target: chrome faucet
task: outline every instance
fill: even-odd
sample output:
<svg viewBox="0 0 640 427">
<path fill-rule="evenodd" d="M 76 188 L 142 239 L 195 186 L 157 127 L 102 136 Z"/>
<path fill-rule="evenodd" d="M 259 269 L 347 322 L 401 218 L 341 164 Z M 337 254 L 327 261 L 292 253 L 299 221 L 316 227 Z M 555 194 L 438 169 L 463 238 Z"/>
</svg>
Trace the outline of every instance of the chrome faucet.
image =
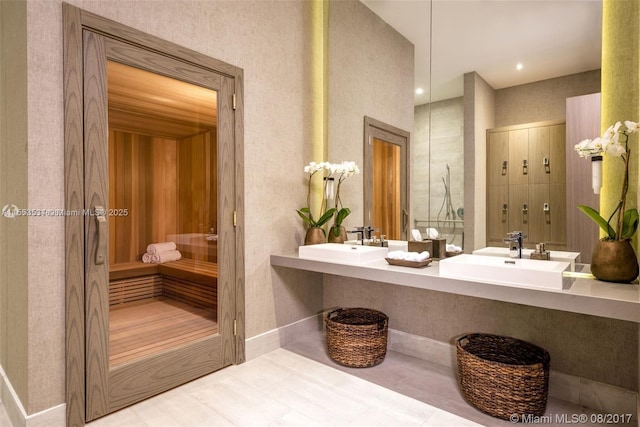
<svg viewBox="0 0 640 427">
<path fill-rule="evenodd" d="M 527 237 L 522 231 L 514 231 L 507 233 L 508 237 L 503 240 L 503 242 L 509 244 L 509 248 L 510 250 L 509 254 L 511 258 L 522 258 L 523 239 Z"/>
<path fill-rule="evenodd" d="M 351 231 L 348 231 L 348 233 L 356 233 L 359 235 L 361 243 L 362 245 L 366 245 L 370 241 L 372 236 L 372 232 L 377 230 L 369 226 L 364 226 L 360 227 L 356 227 L 356 229 Z"/>
</svg>

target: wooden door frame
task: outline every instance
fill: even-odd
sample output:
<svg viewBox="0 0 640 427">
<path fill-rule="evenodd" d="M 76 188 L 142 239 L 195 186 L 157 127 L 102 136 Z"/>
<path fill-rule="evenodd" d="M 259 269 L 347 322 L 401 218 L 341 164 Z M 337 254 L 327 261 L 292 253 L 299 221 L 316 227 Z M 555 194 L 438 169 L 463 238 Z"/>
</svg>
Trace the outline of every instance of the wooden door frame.
<svg viewBox="0 0 640 427">
<path fill-rule="evenodd" d="M 364 115 L 364 161 L 363 166 L 364 194 L 364 225 L 371 225 L 371 215 L 373 207 L 373 138 L 382 139 L 390 143 L 400 146 L 401 150 L 401 169 L 405 174 L 405 179 L 401 179 L 401 209 L 406 210 L 405 212 L 401 212 L 401 216 L 404 226 L 401 230 L 401 238 L 405 239 L 408 237 L 410 204 L 409 195 L 410 167 L 410 133 L 406 131 Z"/>
<path fill-rule="evenodd" d="M 65 3 L 63 9 L 64 120 L 65 158 L 65 209 L 69 212 L 82 213 L 85 207 L 84 202 L 83 54 L 83 31 L 87 30 L 203 68 L 233 78 L 235 87 L 234 138 L 235 223 L 235 240 L 236 254 L 244 254 L 244 179 L 242 163 L 243 155 L 243 70 L 239 68 L 96 15 Z M 81 214 L 65 216 L 65 275 L 66 289 L 65 293 L 66 333 L 65 341 L 66 351 L 66 398 L 67 426 L 84 425 L 85 421 L 85 286 L 85 217 Z M 234 289 L 235 307 L 235 319 L 237 323 L 233 360 L 236 365 L 245 361 L 244 262 L 242 256 L 236 256 Z"/>
</svg>

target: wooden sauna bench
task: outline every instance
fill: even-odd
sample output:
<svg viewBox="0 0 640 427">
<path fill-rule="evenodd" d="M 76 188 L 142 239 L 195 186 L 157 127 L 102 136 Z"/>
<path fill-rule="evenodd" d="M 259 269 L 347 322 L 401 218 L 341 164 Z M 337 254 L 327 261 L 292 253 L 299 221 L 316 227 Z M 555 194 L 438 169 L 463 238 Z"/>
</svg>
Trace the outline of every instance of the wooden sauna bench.
<svg viewBox="0 0 640 427">
<path fill-rule="evenodd" d="M 117 366 L 218 332 L 217 321 L 217 264 L 186 259 L 161 264 L 146 264 L 139 262 L 115 264 L 110 267 L 110 281 L 109 300 L 110 306 L 109 329 L 109 357 L 111 366 Z"/>
<path fill-rule="evenodd" d="M 206 283 L 216 284 L 218 275 L 218 265 L 214 263 L 183 258 L 177 261 L 173 261 L 161 264 L 154 264 L 138 262 L 133 262 L 121 263 L 110 265 L 109 276 L 110 281 L 118 279 L 122 279 L 160 273 L 161 274 L 171 275 L 195 281 L 199 281 Z"/>
</svg>

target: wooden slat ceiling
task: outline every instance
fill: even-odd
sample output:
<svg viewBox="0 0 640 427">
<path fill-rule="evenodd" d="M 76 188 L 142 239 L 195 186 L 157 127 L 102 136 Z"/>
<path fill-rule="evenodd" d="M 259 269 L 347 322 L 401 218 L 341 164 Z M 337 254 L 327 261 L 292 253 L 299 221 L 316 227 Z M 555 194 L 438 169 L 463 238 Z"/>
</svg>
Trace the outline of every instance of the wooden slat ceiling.
<svg viewBox="0 0 640 427">
<path fill-rule="evenodd" d="M 108 61 L 108 115 L 110 128 L 140 134 L 177 139 L 209 131 L 215 130 L 217 122 L 217 92 L 212 90 L 112 61 Z"/>
</svg>

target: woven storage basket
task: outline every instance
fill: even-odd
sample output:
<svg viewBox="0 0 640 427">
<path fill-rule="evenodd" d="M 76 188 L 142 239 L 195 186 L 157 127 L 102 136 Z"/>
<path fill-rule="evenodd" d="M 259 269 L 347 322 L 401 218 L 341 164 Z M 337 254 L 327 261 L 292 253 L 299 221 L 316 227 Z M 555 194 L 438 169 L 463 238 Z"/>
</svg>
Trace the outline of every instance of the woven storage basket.
<svg viewBox="0 0 640 427">
<path fill-rule="evenodd" d="M 525 341 L 509 337 L 486 334 L 470 334 L 460 338 L 456 341 L 458 369 L 462 391 L 467 401 L 480 410 L 492 416 L 513 421 L 515 416 L 529 415 L 542 416 L 545 412 L 548 390 L 550 356 L 546 350 Z"/>
<path fill-rule="evenodd" d="M 369 367 L 374 366 L 382 362 L 386 355 L 388 328 L 388 317 L 383 312 L 365 308 L 342 308 L 330 312 L 325 316 L 327 345 L 329 356 L 338 363 L 350 367 Z"/>
</svg>

